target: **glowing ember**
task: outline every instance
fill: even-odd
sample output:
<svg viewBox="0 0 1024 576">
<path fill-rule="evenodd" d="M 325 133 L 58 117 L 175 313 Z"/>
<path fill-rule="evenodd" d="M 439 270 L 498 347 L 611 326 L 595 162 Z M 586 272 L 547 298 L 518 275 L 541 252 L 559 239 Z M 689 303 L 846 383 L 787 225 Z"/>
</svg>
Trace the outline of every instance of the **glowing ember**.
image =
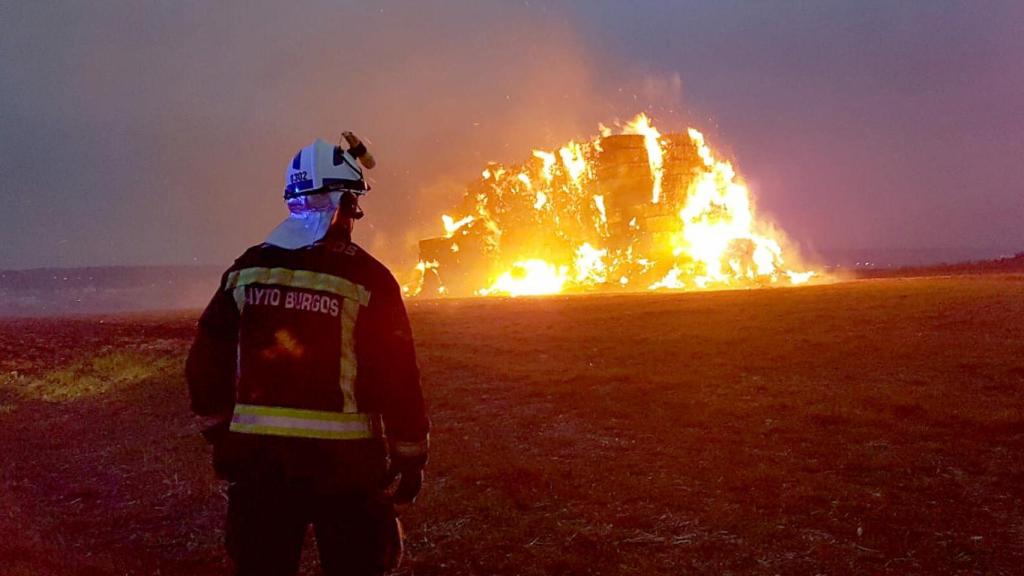
<svg viewBox="0 0 1024 576">
<path fill-rule="evenodd" d="M 812 279 L 816 274 L 814 271 L 800 272 L 795 272 L 787 271 L 786 273 L 790 280 L 791 284 L 797 285 L 805 283 Z"/>
<path fill-rule="evenodd" d="M 788 262 L 783 256 L 785 241 L 779 232 L 757 219 L 750 193 L 729 162 L 718 160 L 700 132 L 691 128 L 684 134 L 661 134 L 646 115 L 641 114 L 621 127 L 618 134 L 602 125 L 601 135 L 586 143 L 572 141 L 556 151 L 534 150 L 530 159 L 520 166 L 489 165 L 481 174 L 481 180 L 471 185 L 455 215 L 442 215 L 444 236 L 421 241 L 417 283 L 406 288 L 409 295 L 528 295 L 601 290 L 676 290 L 802 284 L 817 278 L 816 273 Z"/>
<path fill-rule="evenodd" d="M 451 237 L 462 227 L 473 222 L 475 217 L 471 216 L 467 216 L 457 221 L 447 215 L 442 215 L 442 221 L 445 231 L 446 237 Z"/>
<path fill-rule="evenodd" d="M 566 266 L 557 267 L 542 260 L 533 259 L 515 263 L 511 269 L 500 276 L 491 287 L 478 291 L 479 295 L 504 295 L 515 296 L 551 294 L 561 292 L 566 281 Z"/>
<path fill-rule="evenodd" d="M 575 282 L 582 285 L 598 285 L 606 283 L 607 269 L 602 259 L 607 255 L 607 250 L 600 250 L 593 247 L 588 243 L 584 243 L 578 249 L 576 253 L 575 266 Z"/>
</svg>

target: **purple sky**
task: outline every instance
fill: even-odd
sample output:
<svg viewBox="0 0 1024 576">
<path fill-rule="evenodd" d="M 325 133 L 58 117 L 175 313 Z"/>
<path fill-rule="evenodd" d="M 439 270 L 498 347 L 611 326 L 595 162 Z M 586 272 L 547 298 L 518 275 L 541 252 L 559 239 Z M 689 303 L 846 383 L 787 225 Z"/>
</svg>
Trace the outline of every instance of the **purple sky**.
<svg viewBox="0 0 1024 576">
<path fill-rule="evenodd" d="M 818 254 L 860 248 L 1024 250 L 1024 2 L 638 2 L 451 2 L 423 8 L 420 2 L 344 3 L 327 1 L 298 3 L 120 2 L 7 2 L 0 9 L 0 171 L 4 176 L 0 222 L 0 268 L 118 264 L 227 263 L 248 245 L 259 242 L 285 213 L 280 197 L 283 168 L 297 149 L 317 137 L 333 140 L 345 128 L 367 137 L 380 163 L 357 240 L 399 267 L 414 259 L 414 239 L 437 232 L 437 219 L 488 160 L 521 161 L 533 149 L 592 134 L 597 126 L 648 109 L 664 132 L 692 125 L 704 131 L 713 147 L 734 159 L 756 195 L 759 208 L 805 248 Z"/>
</svg>

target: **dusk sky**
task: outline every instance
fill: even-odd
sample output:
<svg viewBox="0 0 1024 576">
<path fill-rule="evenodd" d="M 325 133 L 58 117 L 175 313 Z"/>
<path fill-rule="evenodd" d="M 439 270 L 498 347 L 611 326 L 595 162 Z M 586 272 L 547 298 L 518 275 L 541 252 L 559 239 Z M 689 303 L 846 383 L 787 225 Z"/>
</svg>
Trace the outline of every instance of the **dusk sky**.
<svg viewBox="0 0 1024 576">
<path fill-rule="evenodd" d="M 646 110 L 664 132 L 699 127 L 714 148 L 733 160 L 755 194 L 758 209 L 812 254 L 854 249 L 947 249 L 1024 250 L 1024 2 L 620 2 L 338 2 L 0 2 L 0 172 L 4 177 L 0 215 L 0 269 L 119 264 L 227 264 L 246 247 L 259 242 L 286 213 L 281 196 L 284 169 L 296 150 L 318 137 L 333 141 L 347 128 L 367 138 L 379 164 L 355 239 L 393 266 L 415 261 L 415 239 L 438 232 L 438 219 L 489 160 L 522 161 L 534 147 L 551 147 Z"/>
</svg>

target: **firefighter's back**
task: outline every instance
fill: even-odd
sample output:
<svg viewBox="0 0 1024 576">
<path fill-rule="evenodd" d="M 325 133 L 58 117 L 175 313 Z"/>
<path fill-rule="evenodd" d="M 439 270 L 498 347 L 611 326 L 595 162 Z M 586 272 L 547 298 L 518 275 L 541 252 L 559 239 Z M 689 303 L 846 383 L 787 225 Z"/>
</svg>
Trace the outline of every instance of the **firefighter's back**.
<svg viewBox="0 0 1024 576">
<path fill-rule="evenodd" d="M 223 290 L 230 293 L 239 312 L 237 397 L 230 427 L 231 435 L 222 464 L 230 476 L 264 474 L 275 467 L 289 477 L 307 477 L 323 485 L 373 489 L 381 484 L 386 470 L 386 448 L 382 440 L 382 415 L 360 406 L 357 390 L 359 363 L 356 341 L 357 327 L 374 293 L 388 290 L 394 279 L 384 267 L 355 244 L 346 242 L 324 242 L 299 250 L 286 250 L 266 243 L 246 251 L 226 273 Z M 360 394 L 371 408 L 376 408 L 373 394 Z M 374 365 L 367 359 L 366 371 Z"/>
</svg>

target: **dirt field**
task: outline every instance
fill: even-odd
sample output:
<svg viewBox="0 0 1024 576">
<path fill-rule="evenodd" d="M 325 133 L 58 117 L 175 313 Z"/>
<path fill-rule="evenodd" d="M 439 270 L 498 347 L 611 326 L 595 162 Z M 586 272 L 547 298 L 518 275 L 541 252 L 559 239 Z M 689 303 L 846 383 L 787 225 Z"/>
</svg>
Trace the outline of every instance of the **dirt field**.
<svg viewBox="0 0 1024 576">
<path fill-rule="evenodd" d="M 410 306 L 435 428 L 428 483 L 419 503 L 405 514 L 409 553 L 402 574 L 432 575 L 651 574 L 1019 574 L 1024 561 L 1024 275 L 856 281 L 822 287 L 694 294 L 423 302 Z M 188 410 L 181 369 L 196 315 L 0 321 L 0 573 L 7 575 L 92 574 L 215 574 L 223 572 L 220 530 L 225 503 Z"/>
</svg>

